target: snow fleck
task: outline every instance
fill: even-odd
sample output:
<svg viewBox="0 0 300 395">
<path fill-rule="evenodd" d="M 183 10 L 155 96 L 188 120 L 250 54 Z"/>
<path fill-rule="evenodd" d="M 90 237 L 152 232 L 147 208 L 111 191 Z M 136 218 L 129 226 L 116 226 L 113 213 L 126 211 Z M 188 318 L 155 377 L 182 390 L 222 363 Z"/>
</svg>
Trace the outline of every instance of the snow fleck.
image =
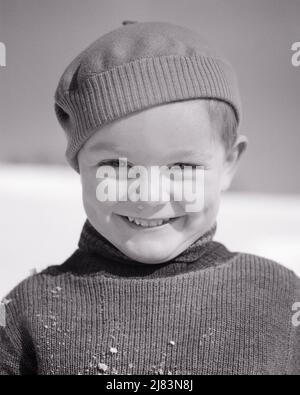
<svg viewBox="0 0 300 395">
<path fill-rule="evenodd" d="M 53 289 L 51 291 L 52 294 L 56 295 L 62 291 L 62 288 L 58 286 Z"/>
<path fill-rule="evenodd" d="M 1 303 L 1 304 L 5 306 L 6 305 L 7 305 L 12 302 L 12 299 L 10 299 L 4 298 Z"/>
<path fill-rule="evenodd" d="M 130 369 L 131 369 L 135 366 L 131 363 L 128 364 L 130 365 L 128 365 Z"/>
<path fill-rule="evenodd" d="M 103 363 L 99 363 L 98 365 L 98 369 L 104 372 L 106 372 L 108 370 L 108 366 L 107 365 Z"/>
<path fill-rule="evenodd" d="M 175 346 L 175 343 L 172 339 L 169 343 L 170 345 Z"/>
<path fill-rule="evenodd" d="M 112 354 L 116 354 L 118 351 L 115 347 L 111 347 L 110 350 L 110 351 Z"/>
</svg>

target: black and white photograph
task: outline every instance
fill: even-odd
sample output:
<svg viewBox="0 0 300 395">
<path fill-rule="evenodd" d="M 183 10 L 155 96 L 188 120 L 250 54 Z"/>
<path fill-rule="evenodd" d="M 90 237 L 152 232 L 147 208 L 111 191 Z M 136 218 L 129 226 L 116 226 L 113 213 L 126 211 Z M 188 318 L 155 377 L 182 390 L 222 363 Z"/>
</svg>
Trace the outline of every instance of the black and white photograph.
<svg viewBox="0 0 300 395">
<path fill-rule="evenodd" d="M 167 391 L 198 392 L 202 389 L 198 376 L 298 376 L 300 372 L 300 0 L 0 0 L 0 376 L 99 376 L 99 390 L 123 392 Z"/>
</svg>

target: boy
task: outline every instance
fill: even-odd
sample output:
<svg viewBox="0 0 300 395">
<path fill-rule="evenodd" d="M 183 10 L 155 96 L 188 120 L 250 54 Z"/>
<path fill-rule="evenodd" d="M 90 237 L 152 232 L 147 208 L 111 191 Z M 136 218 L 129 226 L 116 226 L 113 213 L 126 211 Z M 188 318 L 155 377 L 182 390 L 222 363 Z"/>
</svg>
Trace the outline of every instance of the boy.
<svg viewBox="0 0 300 395">
<path fill-rule="evenodd" d="M 6 299 L 6 324 L 0 331 L 0 374 L 212 374 L 283 375 L 300 373 L 299 331 L 293 308 L 300 299 L 300 281 L 292 272 L 272 261 L 252 255 L 228 251 L 222 244 L 213 241 L 221 192 L 229 187 L 239 160 L 246 147 L 246 138 L 237 133 L 241 112 L 240 100 L 233 70 L 229 64 L 210 50 L 197 34 L 183 27 L 163 22 L 127 23 L 102 37 L 77 57 L 64 72 L 56 92 L 55 111 L 68 139 L 67 158 L 72 167 L 80 173 L 87 220 L 82 231 L 78 248 L 62 266 L 53 266 L 21 283 Z M 147 171 L 154 166 L 175 170 L 170 184 L 159 184 L 159 199 L 135 200 L 130 177 L 121 175 L 123 170 L 131 170 L 140 165 Z M 200 170 L 196 183 L 204 195 L 192 209 L 186 195 L 181 199 L 173 199 L 178 188 L 191 186 L 196 177 L 193 170 L 182 184 L 176 176 L 184 167 Z M 104 191 L 101 187 L 104 180 L 109 191 L 128 189 L 128 199 L 102 199 Z M 138 190 L 157 190 L 157 176 L 146 182 L 142 179 Z M 116 178 L 109 174 L 102 182 L 103 169 L 116 172 Z"/>
</svg>

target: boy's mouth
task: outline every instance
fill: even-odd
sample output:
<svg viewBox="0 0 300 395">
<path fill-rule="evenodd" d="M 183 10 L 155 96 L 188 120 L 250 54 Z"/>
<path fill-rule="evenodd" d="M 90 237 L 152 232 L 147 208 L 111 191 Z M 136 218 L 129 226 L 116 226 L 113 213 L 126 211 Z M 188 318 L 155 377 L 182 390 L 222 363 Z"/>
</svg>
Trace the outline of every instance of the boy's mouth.
<svg viewBox="0 0 300 395">
<path fill-rule="evenodd" d="M 171 224 L 179 218 L 181 218 L 182 217 L 177 217 L 157 219 L 144 219 L 139 217 L 135 217 L 125 216 L 120 215 L 120 216 L 123 220 L 127 222 L 127 224 L 136 229 L 147 228 L 160 228 L 168 224 Z"/>
</svg>

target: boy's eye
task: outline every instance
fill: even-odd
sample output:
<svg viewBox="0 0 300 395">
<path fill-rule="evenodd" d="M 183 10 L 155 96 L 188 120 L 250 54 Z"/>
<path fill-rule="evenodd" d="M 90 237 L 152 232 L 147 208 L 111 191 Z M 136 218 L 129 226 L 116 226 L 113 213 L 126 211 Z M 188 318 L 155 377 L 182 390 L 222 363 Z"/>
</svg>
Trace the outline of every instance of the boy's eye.
<svg viewBox="0 0 300 395">
<path fill-rule="evenodd" d="M 184 170 L 184 167 L 192 167 L 193 169 L 198 168 L 204 168 L 204 166 L 202 165 L 197 164 L 181 163 L 177 163 L 173 165 L 170 167 L 177 166 L 175 167 L 180 167 L 180 169 Z"/>
<path fill-rule="evenodd" d="M 119 159 L 114 159 L 116 160 L 105 160 L 98 163 L 98 167 L 101 166 L 108 166 L 117 167 L 121 167 L 125 165 L 125 162 L 120 161 Z M 127 167 L 131 167 L 131 165 L 127 163 Z"/>
<path fill-rule="evenodd" d="M 98 167 L 101 166 L 110 166 L 119 168 L 125 165 L 125 162 L 118 159 L 113 159 L 115 160 L 105 160 L 98 163 Z M 169 166 L 170 168 L 175 166 L 181 168 L 179 169 L 184 170 L 184 167 L 191 167 L 194 169 L 201 167 L 199 168 L 204 168 L 204 166 L 203 165 L 187 163 L 177 163 Z M 132 165 L 127 162 L 127 168 L 132 167 Z"/>
</svg>

